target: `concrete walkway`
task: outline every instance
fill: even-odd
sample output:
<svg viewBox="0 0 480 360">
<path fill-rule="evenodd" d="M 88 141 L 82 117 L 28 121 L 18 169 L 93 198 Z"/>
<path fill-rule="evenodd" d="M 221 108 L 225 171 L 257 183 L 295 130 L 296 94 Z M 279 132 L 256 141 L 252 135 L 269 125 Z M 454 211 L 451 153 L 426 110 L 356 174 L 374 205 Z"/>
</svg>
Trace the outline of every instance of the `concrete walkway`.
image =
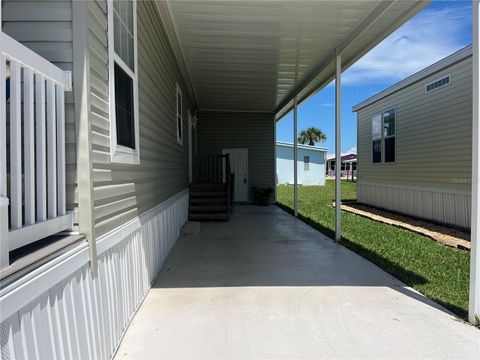
<svg viewBox="0 0 480 360">
<path fill-rule="evenodd" d="M 200 235 L 183 237 L 177 243 L 155 283 L 132 322 L 116 355 L 117 359 L 320 359 L 480 359 L 480 331 L 457 318 L 440 306 L 424 297 L 372 264 L 343 247 L 276 207 L 236 206 L 236 213 L 229 223 L 202 223 Z"/>
</svg>

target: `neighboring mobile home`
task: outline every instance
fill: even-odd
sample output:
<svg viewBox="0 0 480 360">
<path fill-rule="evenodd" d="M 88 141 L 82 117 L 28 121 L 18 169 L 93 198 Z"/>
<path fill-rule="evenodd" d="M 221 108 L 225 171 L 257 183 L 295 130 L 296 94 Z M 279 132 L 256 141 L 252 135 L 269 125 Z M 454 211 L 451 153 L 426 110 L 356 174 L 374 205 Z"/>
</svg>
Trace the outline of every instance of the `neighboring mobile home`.
<svg viewBox="0 0 480 360">
<path fill-rule="evenodd" d="M 123 334 L 189 218 L 229 217 L 232 200 L 251 201 L 251 187 L 275 187 L 275 122 L 337 76 L 426 5 L 423 1 L 360 2 L 294 2 L 130 1 L 63 1 L 1 1 L 0 85 L 5 84 L 8 76 L 10 98 L 7 106 L 5 86 L 0 86 L 0 286 L 1 358 L 17 358 L 109 358 L 116 351 Z M 221 194 L 206 205 L 202 203 L 205 193 Z M 210 188 L 201 188 L 204 180 Z"/>
<path fill-rule="evenodd" d="M 298 173 L 298 184 L 303 185 L 325 185 L 325 163 L 327 150 L 326 148 L 300 144 L 298 147 L 297 169 Z M 276 141 L 276 156 L 277 184 L 294 184 L 294 158 L 293 143 Z"/>
<path fill-rule="evenodd" d="M 471 218 L 471 205 L 472 117 L 472 47 L 468 46 L 353 107 L 353 111 L 357 111 L 358 133 L 358 201 L 374 206 L 387 209 L 425 219 L 469 229 Z"/>
<path fill-rule="evenodd" d="M 341 177 L 350 177 L 356 173 L 357 161 L 357 153 L 353 151 L 349 151 L 341 154 Z M 335 167 L 336 163 L 335 158 L 335 154 L 327 154 L 326 167 L 326 172 L 327 176 L 331 177 L 335 177 Z"/>
</svg>

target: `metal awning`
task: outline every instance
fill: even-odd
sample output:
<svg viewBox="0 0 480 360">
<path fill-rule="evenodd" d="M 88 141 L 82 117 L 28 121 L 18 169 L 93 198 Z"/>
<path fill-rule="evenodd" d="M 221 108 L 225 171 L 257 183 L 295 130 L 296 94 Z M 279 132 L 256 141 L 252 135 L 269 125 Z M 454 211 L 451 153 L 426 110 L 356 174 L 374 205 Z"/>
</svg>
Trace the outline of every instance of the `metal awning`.
<svg viewBox="0 0 480 360">
<path fill-rule="evenodd" d="M 335 74 L 335 49 L 338 48 L 342 56 L 342 71 L 347 68 L 425 6 L 430 1 L 408 1 L 404 0 L 384 1 L 174 1 L 156 4 L 172 24 L 165 26 L 184 66 L 184 73 L 188 78 L 199 109 L 236 111 L 275 112 L 278 119 L 293 107 L 292 98 L 297 95 L 299 103 L 331 81 Z"/>
</svg>

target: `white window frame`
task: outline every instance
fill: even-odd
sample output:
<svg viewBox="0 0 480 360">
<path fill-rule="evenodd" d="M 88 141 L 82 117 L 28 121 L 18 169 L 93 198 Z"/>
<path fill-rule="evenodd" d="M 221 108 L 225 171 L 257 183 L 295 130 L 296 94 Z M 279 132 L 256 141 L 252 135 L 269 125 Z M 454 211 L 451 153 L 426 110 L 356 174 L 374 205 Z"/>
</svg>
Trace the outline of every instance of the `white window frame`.
<svg viewBox="0 0 480 360">
<path fill-rule="evenodd" d="M 397 156 L 396 155 L 396 149 L 397 143 L 396 139 L 397 123 L 397 112 L 396 107 L 392 107 L 382 111 L 382 120 L 381 122 L 382 126 L 381 131 L 382 129 L 382 163 L 387 164 L 392 164 L 396 163 Z M 385 112 L 392 111 L 393 109 L 394 115 L 394 135 L 386 136 L 385 137 L 384 128 L 384 116 Z M 385 154 L 386 148 L 385 143 L 385 139 L 391 138 L 395 138 L 394 152 L 395 160 L 395 161 L 386 162 L 385 159 Z"/>
<path fill-rule="evenodd" d="M 176 85 L 176 108 L 175 112 L 176 114 L 175 118 L 176 128 L 176 136 L 177 142 L 178 144 L 183 146 L 184 133 L 183 124 L 183 96 L 181 88 L 177 82 Z M 180 134 L 181 132 L 181 136 L 179 136 L 179 127 L 178 129 L 179 123 L 181 128 Z M 180 115 L 178 112 L 179 108 L 178 104 L 180 100 Z M 180 123 L 178 120 L 180 116 Z"/>
<path fill-rule="evenodd" d="M 425 85 L 424 90 L 425 88 L 425 93 L 430 93 L 442 88 L 443 88 L 451 84 L 451 75 L 452 74 L 448 73 L 426 84 Z M 428 86 L 429 86 L 445 78 L 448 78 L 449 80 L 447 84 L 444 84 L 438 87 L 431 90 L 427 90 Z"/>
<path fill-rule="evenodd" d="M 112 163 L 133 164 L 140 164 L 139 123 L 138 86 L 137 35 L 137 3 L 133 0 L 133 14 L 134 48 L 134 73 L 128 66 L 115 52 L 114 48 L 113 13 L 113 0 L 107 0 L 108 20 L 108 50 L 109 72 L 109 108 L 110 112 L 109 116 L 110 122 L 110 154 Z M 133 80 L 134 122 L 134 127 L 135 149 L 117 144 L 115 104 L 115 84 L 114 67 L 115 63 L 121 67 Z"/>
<path fill-rule="evenodd" d="M 371 119 L 371 139 L 370 146 L 372 153 L 370 159 L 371 157 L 371 163 L 374 165 L 382 164 L 383 162 L 383 150 L 384 146 L 383 141 L 383 111 L 380 113 L 378 113 L 374 115 Z M 373 159 L 373 142 L 380 140 L 381 149 L 380 152 L 380 161 L 378 162 L 374 162 Z M 380 137 L 378 138 L 374 138 L 373 133 L 373 120 L 378 117 L 380 118 Z"/>
<path fill-rule="evenodd" d="M 304 164 L 304 171 L 310 171 L 310 156 L 306 155 L 304 156 L 304 162 L 303 160 Z M 305 161 L 305 160 L 309 160 L 307 161 Z"/>
</svg>

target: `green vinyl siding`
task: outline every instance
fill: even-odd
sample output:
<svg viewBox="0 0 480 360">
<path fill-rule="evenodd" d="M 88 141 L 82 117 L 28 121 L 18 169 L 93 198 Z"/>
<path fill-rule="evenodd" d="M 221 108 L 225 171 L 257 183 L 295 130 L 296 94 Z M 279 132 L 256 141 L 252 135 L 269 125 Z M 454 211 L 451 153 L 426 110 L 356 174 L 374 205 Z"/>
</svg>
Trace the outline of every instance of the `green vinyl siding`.
<svg viewBox="0 0 480 360">
<path fill-rule="evenodd" d="M 176 82 L 182 84 L 179 70 L 154 2 L 137 2 L 138 65 L 139 109 L 140 165 L 113 164 L 110 160 L 110 132 L 108 84 L 107 5 L 105 1 L 89 3 L 89 41 L 93 167 L 94 213 L 96 238 L 145 212 L 188 187 L 188 137 L 184 136 L 184 146 L 178 144 L 176 138 Z M 183 90 L 183 132 L 187 135 L 189 100 Z"/>
<path fill-rule="evenodd" d="M 223 148 L 248 148 L 248 164 L 249 199 L 252 200 L 251 187 L 255 186 L 270 187 L 273 189 L 275 185 L 275 164 L 274 153 L 275 149 L 274 130 L 274 119 L 273 114 L 262 113 L 207 111 L 203 111 L 199 113 L 199 117 L 197 129 L 198 133 L 198 155 L 221 154 Z"/>
<path fill-rule="evenodd" d="M 429 186 L 446 189 L 469 190 L 471 178 L 472 83 L 472 64 L 471 57 L 467 58 L 398 91 L 358 111 L 357 115 L 358 125 L 358 179 L 365 181 L 395 182 L 404 184 Z M 374 116 L 389 108 L 396 108 L 396 161 L 392 164 L 372 164 L 372 154 L 371 121 Z M 428 93 L 424 92 L 426 84 L 448 73 L 451 73 L 451 83 Z"/>
</svg>

